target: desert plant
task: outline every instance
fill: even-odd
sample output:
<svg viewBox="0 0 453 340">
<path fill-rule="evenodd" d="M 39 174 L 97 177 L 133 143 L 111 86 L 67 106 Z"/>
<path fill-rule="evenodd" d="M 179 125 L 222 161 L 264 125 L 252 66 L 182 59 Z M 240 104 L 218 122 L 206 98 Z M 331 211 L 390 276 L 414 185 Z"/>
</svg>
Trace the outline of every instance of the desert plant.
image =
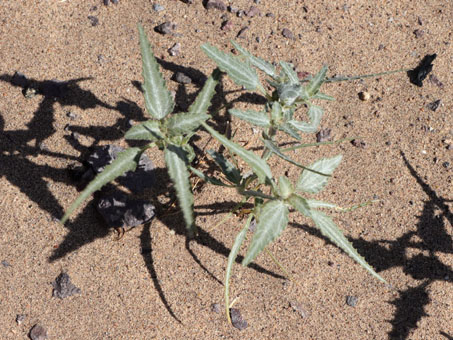
<svg viewBox="0 0 453 340">
<path fill-rule="evenodd" d="M 125 135 L 125 139 L 148 141 L 145 146 L 127 148 L 91 182 L 70 207 L 62 219 L 63 224 L 72 212 L 91 194 L 124 173 L 135 169 L 142 153 L 147 149 L 156 146 L 163 151 L 169 175 L 173 183 L 189 234 L 193 235 L 195 231 L 193 211 L 193 196 L 190 186 L 189 176 L 191 172 L 208 183 L 236 189 L 243 197 L 241 203 L 253 199 L 244 228 L 238 233 L 228 259 L 225 282 L 225 296 L 228 320 L 229 316 L 229 282 L 233 265 L 252 221 L 256 221 L 256 229 L 242 263 L 245 266 L 252 262 L 265 248 L 281 234 L 288 224 L 290 209 L 294 210 L 312 219 L 323 235 L 334 243 L 378 279 L 385 282 L 358 253 L 329 216 L 319 209 L 345 210 L 334 204 L 306 198 L 302 193 L 317 193 L 321 191 L 342 159 L 341 155 L 321 159 L 308 166 L 301 165 L 286 155 L 286 151 L 306 146 L 302 144 L 284 150 L 277 145 L 278 134 L 282 132 L 297 140 L 301 140 L 300 133 L 316 133 L 323 113 L 323 109 L 311 102 L 319 99 L 334 100 L 318 90 L 325 81 L 348 80 L 348 78 L 326 79 L 327 67 L 325 66 L 313 77 L 300 80 L 291 63 L 280 62 L 280 72 L 270 63 L 254 56 L 237 43 L 232 43 L 241 56 L 225 53 L 208 44 L 202 46 L 203 51 L 218 65 L 187 112 L 170 115 L 174 108 L 174 101 L 166 85 L 143 29 L 139 24 L 139 31 L 144 81 L 143 88 L 146 110 L 151 119 L 132 127 Z M 259 156 L 218 132 L 205 122 L 211 117 L 206 113 L 221 75 L 221 71 L 227 73 L 235 83 L 250 91 L 257 91 L 268 100 L 261 111 L 229 109 L 230 114 L 262 129 L 263 154 Z M 206 152 L 219 167 L 223 177 L 211 177 L 190 165 L 196 154 L 188 141 L 200 126 L 227 148 L 231 155 L 230 159 L 212 149 Z M 285 175 L 275 179 L 267 161 L 273 154 L 302 169 L 300 176 L 294 185 Z M 255 68 L 264 72 L 269 78 L 267 82 L 273 91 L 269 94 L 258 78 Z M 295 113 L 301 106 L 306 107 L 308 120 L 300 121 L 295 118 Z M 249 172 L 241 171 L 237 164 L 236 155 L 251 167 Z"/>
</svg>

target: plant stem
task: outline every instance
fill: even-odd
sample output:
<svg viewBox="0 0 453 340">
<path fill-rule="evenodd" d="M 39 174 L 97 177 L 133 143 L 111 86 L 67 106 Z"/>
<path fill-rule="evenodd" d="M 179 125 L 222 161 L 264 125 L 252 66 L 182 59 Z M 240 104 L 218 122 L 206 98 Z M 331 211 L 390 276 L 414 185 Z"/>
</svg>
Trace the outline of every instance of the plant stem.
<svg viewBox="0 0 453 340">
<path fill-rule="evenodd" d="M 283 152 L 287 152 L 295 150 L 301 148 L 306 147 L 317 146 L 333 144 L 339 144 L 343 142 L 355 140 L 353 139 L 358 139 L 361 137 L 348 137 L 350 138 L 346 138 L 334 141 L 321 142 L 313 143 L 301 144 L 291 147 L 283 149 L 279 149 Z"/>
<path fill-rule="evenodd" d="M 328 78 L 325 79 L 325 83 L 336 82 L 346 81 L 355 80 L 359 79 L 376 77 L 393 74 L 395 73 L 406 72 L 410 71 L 412 69 L 401 69 L 397 70 L 389 71 L 379 73 L 363 75 L 353 76 L 348 77 L 346 76 L 340 76 L 336 77 Z M 312 77 L 301 80 L 302 84 L 304 82 L 308 82 L 312 79 L 310 78 Z"/>
</svg>

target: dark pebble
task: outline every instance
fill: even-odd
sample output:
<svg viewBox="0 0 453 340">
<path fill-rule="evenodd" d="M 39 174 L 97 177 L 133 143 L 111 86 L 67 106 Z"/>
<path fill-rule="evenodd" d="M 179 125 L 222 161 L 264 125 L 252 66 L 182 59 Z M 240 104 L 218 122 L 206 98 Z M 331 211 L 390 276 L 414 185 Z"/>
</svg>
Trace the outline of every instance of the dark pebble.
<svg viewBox="0 0 453 340">
<path fill-rule="evenodd" d="M 322 142 L 331 141 L 331 129 L 325 128 L 327 129 L 322 129 L 316 134 L 316 138 L 317 142 Z"/>
<path fill-rule="evenodd" d="M 119 2 L 119 0 L 112 0 L 110 1 L 114 4 L 118 4 Z"/>
<path fill-rule="evenodd" d="M 218 314 L 219 313 L 221 312 L 221 307 L 219 303 L 215 303 L 211 304 L 211 311 Z"/>
<path fill-rule="evenodd" d="M 1 261 L 2 266 L 6 268 L 6 267 L 10 267 L 11 265 L 8 261 L 4 260 Z"/>
<path fill-rule="evenodd" d="M 441 100 L 439 100 L 441 99 L 437 100 L 428 104 L 427 103 L 427 108 L 431 110 L 432 111 L 436 111 L 440 105 L 441 104 Z"/>
<path fill-rule="evenodd" d="M 208 0 L 206 3 L 205 8 L 208 9 L 215 9 L 219 10 L 224 11 L 228 8 L 227 7 L 224 2 L 223 2 L 220 0 Z"/>
<path fill-rule="evenodd" d="M 239 309 L 233 308 L 231 308 L 230 311 L 230 315 L 232 323 L 232 325 L 236 328 L 240 330 L 242 330 L 248 327 L 248 323 L 243 319 Z"/>
<path fill-rule="evenodd" d="M 245 38 L 246 36 L 246 32 L 250 29 L 248 28 L 250 27 L 246 26 L 242 28 L 241 29 L 238 33 L 237 36 L 237 38 Z"/>
<path fill-rule="evenodd" d="M 358 302 L 358 298 L 355 296 L 347 296 L 346 298 L 346 302 L 348 306 L 354 307 L 356 306 Z"/>
<path fill-rule="evenodd" d="M 156 32 L 164 35 L 169 34 L 174 34 L 174 30 L 175 30 L 177 26 L 175 23 L 169 22 L 165 22 L 155 27 L 154 29 Z"/>
<path fill-rule="evenodd" d="M 103 0 L 103 2 L 105 6 L 109 6 L 110 4 L 110 0 Z"/>
<path fill-rule="evenodd" d="M 22 324 L 22 322 L 26 319 L 26 315 L 22 314 L 18 314 L 16 317 L 16 322 L 18 325 Z"/>
<path fill-rule="evenodd" d="M 439 87 L 439 88 L 443 88 L 444 85 L 443 84 L 434 74 L 431 74 L 429 77 L 429 81 L 433 84 Z"/>
<path fill-rule="evenodd" d="M 234 14 L 238 12 L 239 10 L 238 8 L 230 6 L 227 7 L 227 8 L 229 12 Z"/>
<path fill-rule="evenodd" d="M 189 4 L 193 4 L 194 2 L 194 0 L 180 0 L 183 2 Z"/>
<path fill-rule="evenodd" d="M 95 16 L 88 16 L 88 18 L 90 21 L 92 26 L 97 26 L 99 23 L 99 19 Z"/>
<path fill-rule="evenodd" d="M 236 15 L 237 17 L 241 17 L 245 14 L 244 10 L 238 10 L 236 13 Z"/>
<path fill-rule="evenodd" d="M 75 141 L 78 141 L 80 138 L 80 134 L 76 132 L 72 132 L 71 134 L 71 138 Z"/>
<path fill-rule="evenodd" d="M 297 75 L 300 80 L 303 80 L 309 76 L 310 76 L 310 73 L 308 72 L 303 71 L 299 71 L 298 70 Z"/>
<path fill-rule="evenodd" d="M 225 31 L 229 31 L 231 30 L 233 26 L 233 22 L 231 20 L 227 20 L 223 22 L 222 21 L 221 30 Z"/>
<path fill-rule="evenodd" d="M 35 324 L 31 329 L 29 335 L 32 340 L 46 340 L 47 338 L 47 333 L 46 329 L 42 326 L 38 324 Z"/>
<path fill-rule="evenodd" d="M 70 111 L 68 111 L 66 115 L 66 116 L 72 120 L 76 120 L 78 117 L 76 114 Z"/>
<path fill-rule="evenodd" d="M 294 40 L 294 35 L 292 31 L 286 28 L 285 27 L 282 31 L 282 35 L 287 38 L 290 39 Z"/>
<path fill-rule="evenodd" d="M 415 32 L 413 32 L 416 38 L 421 38 L 425 33 L 425 31 L 417 29 L 415 30 L 413 31 Z"/>
<path fill-rule="evenodd" d="M 162 5 L 155 3 L 152 5 L 152 9 L 157 12 L 163 11 L 165 9 Z"/>
<path fill-rule="evenodd" d="M 76 294 L 80 294 L 81 290 L 73 284 L 71 283 L 69 275 L 66 273 L 62 272 L 55 280 L 52 284 L 53 288 L 53 294 L 52 292 L 53 297 L 56 297 L 62 299 L 69 297 Z"/>
<path fill-rule="evenodd" d="M 361 148 L 366 148 L 366 144 L 365 142 L 360 140 L 355 139 L 351 141 L 351 144 L 356 147 Z"/>
<path fill-rule="evenodd" d="M 181 84 L 188 84 L 192 83 L 192 79 L 183 73 L 182 72 L 178 72 L 174 74 L 173 80 Z"/>
<path fill-rule="evenodd" d="M 265 17 L 266 15 L 266 17 L 275 18 L 275 15 L 271 12 L 267 13 L 266 13 Z"/>
<path fill-rule="evenodd" d="M 251 6 L 245 13 L 248 17 L 252 17 L 251 18 L 255 16 L 260 15 L 261 12 L 260 12 L 259 8 L 255 6 Z"/>
<path fill-rule="evenodd" d="M 446 161 L 447 162 L 442 163 L 442 166 L 447 169 L 450 167 L 450 163 Z"/>
<path fill-rule="evenodd" d="M 180 52 L 181 44 L 179 43 L 175 43 L 168 51 L 171 56 L 178 56 Z"/>
</svg>

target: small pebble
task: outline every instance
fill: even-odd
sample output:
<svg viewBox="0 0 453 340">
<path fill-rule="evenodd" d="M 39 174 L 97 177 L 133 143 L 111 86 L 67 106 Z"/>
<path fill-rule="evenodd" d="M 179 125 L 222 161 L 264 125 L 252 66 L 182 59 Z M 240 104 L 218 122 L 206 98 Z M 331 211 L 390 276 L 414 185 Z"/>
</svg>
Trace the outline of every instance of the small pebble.
<svg viewBox="0 0 453 340">
<path fill-rule="evenodd" d="M 164 35 L 169 34 L 174 34 L 174 30 L 176 30 L 177 26 L 175 23 L 169 22 L 165 22 L 161 24 L 160 24 L 153 29 L 156 31 L 156 32 Z"/>
<path fill-rule="evenodd" d="M 351 141 L 351 144 L 356 147 L 361 148 L 366 148 L 366 144 L 365 142 L 360 140 L 355 139 Z"/>
<path fill-rule="evenodd" d="M 415 32 L 413 32 L 416 38 L 421 38 L 425 33 L 425 31 L 417 29 L 415 30 L 413 31 Z"/>
<path fill-rule="evenodd" d="M 70 111 L 69 110 L 66 114 L 66 116 L 72 120 L 76 120 L 78 117 L 76 114 Z"/>
<path fill-rule="evenodd" d="M 360 91 L 358 95 L 360 100 L 364 101 L 368 101 L 371 97 L 370 93 L 366 92 L 367 91 L 362 91 L 361 93 Z"/>
<path fill-rule="evenodd" d="M 81 290 L 73 284 L 71 283 L 69 275 L 66 273 L 62 272 L 55 280 L 52 284 L 53 288 L 53 294 L 52 292 L 53 297 L 57 297 L 61 299 L 63 299 L 71 296 L 76 294 L 80 294 Z"/>
<path fill-rule="evenodd" d="M 42 326 L 38 324 L 35 324 L 31 329 L 29 335 L 32 340 L 46 340 L 47 338 L 47 333 L 46 329 Z"/>
<path fill-rule="evenodd" d="M 273 18 L 276 16 L 271 12 L 268 13 L 267 12 L 265 16 L 268 17 Z"/>
<path fill-rule="evenodd" d="M 442 166 L 447 169 L 450 167 L 450 163 L 447 161 L 443 163 L 442 162 Z"/>
<path fill-rule="evenodd" d="M 329 141 L 332 139 L 331 134 L 331 129 L 325 128 L 327 129 L 321 129 L 316 135 L 316 139 L 318 143 L 320 142 L 324 142 Z"/>
<path fill-rule="evenodd" d="M 426 105 L 428 109 L 429 109 L 434 112 L 437 110 L 441 103 L 441 99 L 437 100 Z"/>
<path fill-rule="evenodd" d="M 285 27 L 282 31 L 282 35 L 286 38 L 294 40 L 294 35 L 292 31 L 286 28 Z"/>
<path fill-rule="evenodd" d="M 91 24 L 93 27 L 98 25 L 99 23 L 99 19 L 95 16 L 88 16 L 89 21 L 90 19 Z"/>
<path fill-rule="evenodd" d="M 180 52 L 181 44 L 179 43 L 175 43 L 168 51 L 171 56 L 178 56 Z"/>
<path fill-rule="evenodd" d="M 71 134 L 71 138 L 76 141 L 78 141 L 80 138 L 80 134 L 76 132 L 72 132 Z"/>
<path fill-rule="evenodd" d="M 119 2 L 119 0 L 109 0 L 114 4 L 118 4 Z"/>
<path fill-rule="evenodd" d="M 152 5 L 152 9 L 156 12 L 159 12 L 164 10 L 165 9 L 164 6 L 163 6 L 159 4 L 155 3 Z"/>
<path fill-rule="evenodd" d="M 26 318 L 26 315 L 22 314 L 18 314 L 16 317 L 16 323 L 19 325 L 21 325 Z"/>
<path fill-rule="evenodd" d="M 346 298 L 346 302 L 348 306 L 354 307 L 356 306 L 358 302 L 358 298 L 355 296 L 347 296 Z"/>
<path fill-rule="evenodd" d="M 444 86 L 442 82 L 433 74 L 430 74 L 429 79 L 430 82 L 435 85 L 439 87 L 439 88 L 443 88 Z"/>
<path fill-rule="evenodd" d="M 237 17 L 241 17 L 245 14 L 244 10 L 238 10 L 236 14 Z"/>
<path fill-rule="evenodd" d="M 246 26 L 242 28 L 241 29 L 238 33 L 237 36 L 237 38 L 245 38 L 246 36 L 246 32 L 250 29 L 248 28 L 250 27 Z"/>
<path fill-rule="evenodd" d="M 221 307 L 219 303 L 215 303 L 211 304 L 211 311 L 215 313 L 220 313 L 221 311 Z"/>
<path fill-rule="evenodd" d="M 298 70 L 297 75 L 300 81 L 301 80 L 302 80 L 308 77 L 309 75 L 310 77 L 310 73 L 308 72 L 303 71 L 299 71 Z"/>
<path fill-rule="evenodd" d="M 2 266 L 6 268 L 11 266 L 11 265 L 8 261 L 4 260 L 1 261 Z"/>
<path fill-rule="evenodd" d="M 234 308 L 230 308 L 230 315 L 232 323 L 232 325 L 236 328 L 240 330 L 242 330 L 248 327 L 248 322 L 243 319 L 239 309 Z"/>
<path fill-rule="evenodd" d="M 248 17 L 252 17 L 251 18 L 255 16 L 260 15 L 261 12 L 260 12 L 259 8 L 255 6 L 251 6 L 245 13 Z"/>
<path fill-rule="evenodd" d="M 301 303 L 296 300 L 290 300 L 289 305 L 290 303 L 291 308 L 299 314 L 304 319 L 308 317 L 309 315 L 308 313 Z"/>
<path fill-rule="evenodd" d="M 230 6 L 227 7 L 227 8 L 229 12 L 234 14 L 238 12 L 239 10 L 238 8 Z"/>
<path fill-rule="evenodd" d="M 173 80 L 181 84 L 188 84 L 192 83 L 192 79 L 183 73 L 182 72 L 178 72 L 174 75 Z"/>
<path fill-rule="evenodd" d="M 49 151 L 49 147 L 43 142 L 41 142 L 40 144 L 39 142 L 38 148 L 42 151 Z"/>
<path fill-rule="evenodd" d="M 219 10 L 224 11 L 228 8 L 227 7 L 223 1 L 219 0 L 208 0 L 205 6 L 205 8 L 209 10 L 210 9 L 215 9 Z"/>
<path fill-rule="evenodd" d="M 233 22 L 231 20 L 227 20 L 223 22 L 222 22 L 221 26 L 221 30 L 225 31 L 229 31 L 231 30 L 233 26 Z"/>
</svg>

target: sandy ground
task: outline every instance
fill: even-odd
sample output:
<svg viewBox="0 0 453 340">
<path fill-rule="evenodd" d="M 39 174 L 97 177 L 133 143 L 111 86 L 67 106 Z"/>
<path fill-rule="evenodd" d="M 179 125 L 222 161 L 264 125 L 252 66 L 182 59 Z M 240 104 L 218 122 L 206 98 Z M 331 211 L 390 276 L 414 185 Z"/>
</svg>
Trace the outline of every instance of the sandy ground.
<svg viewBox="0 0 453 340">
<path fill-rule="evenodd" d="M 453 91 L 452 2 L 448 1 L 257 1 L 236 0 L 226 3 L 246 11 L 254 4 L 261 14 L 239 17 L 227 11 L 205 9 L 200 0 L 188 4 L 181 1 L 160 0 L 164 11 L 154 12 L 151 1 L 122 0 L 116 5 L 104 6 L 101 0 L 0 1 L 0 214 L 2 230 L 0 237 L 0 339 L 26 339 L 33 324 L 41 324 L 52 339 L 453 339 L 452 148 L 447 145 L 453 138 L 452 96 Z M 392 286 L 392 290 L 377 281 L 318 233 L 311 223 L 294 213 L 290 226 L 270 248 L 294 278 L 290 282 L 268 256 L 260 255 L 250 269 L 235 265 L 231 293 L 249 327 L 241 331 L 228 325 L 224 314 L 212 311 L 212 304 L 223 304 L 223 282 L 228 252 L 243 222 L 236 217 L 212 231 L 237 199 L 234 192 L 205 185 L 196 195 L 197 222 L 202 231 L 196 241 L 186 242 L 181 215 L 159 216 L 150 224 L 130 230 L 121 241 L 115 241 L 115 234 L 102 226 L 91 202 L 86 205 L 64 226 L 55 221 L 79 194 L 66 169 L 93 145 L 113 143 L 126 146 L 121 137 L 130 119 L 137 121 L 145 119 L 143 96 L 134 84 L 142 80 L 136 22 L 143 23 L 172 90 L 176 91 L 179 108 L 185 108 L 215 65 L 198 48 L 204 41 L 230 51 L 229 39 L 234 38 L 243 27 L 250 27 L 238 41 L 255 54 L 271 61 L 290 60 L 299 71 L 316 72 L 325 63 L 329 65 L 329 75 L 353 75 L 415 67 L 424 55 L 437 53 L 433 73 L 442 84 L 427 80 L 421 88 L 410 83 L 405 73 L 373 79 L 325 85 L 324 91 L 338 100 L 322 104 L 326 111 L 321 127 L 331 129 L 333 138 L 360 136 L 366 147 L 345 144 L 300 150 L 290 156 L 306 165 L 318 157 L 343 154 L 344 160 L 320 198 L 348 207 L 378 197 L 380 203 L 344 214 L 334 214 L 335 220 L 361 253 Z M 39 83 L 51 80 L 72 81 L 70 93 L 60 97 L 39 94 L 27 99 L 11 79 L 17 70 Z M 52 282 L 64 270 L 81 292 L 63 300 L 52 297 Z M 222 94 L 238 108 L 254 107 L 240 99 L 238 88 L 225 77 Z M 156 164 L 160 190 L 167 190 L 161 153 L 147 153 Z M 152 29 L 167 20 L 177 23 L 176 35 L 160 35 Z M 250 140 L 253 131 L 233 118 L 238 140 Z M 195 80 L 191 85 L 182 85 L 170 80 L 176 71 L 183 71 Z M 287 170 L 293 180 L 299 173 L 287 164 L 272 160 L 276 175 Z M 170 56 L 167 50 L 177 42 L 182 45 L 179 56 Z M 358 92 L 369 91 L 371 100 L 359 101 Z M 281 35 L 284 27 L 294 32 L 294 40 Z M 441 103 L 435 112 L 426 106 L 440 98 Z M 355 307 L 346 303 L 348 295 L 358 298 Z M 220 29 L 224 20 L 231 20 L 231 30 Z M 291 306 L 301 306 L 305 312 L 301 314 Z M 230 119 L 223 110 L 219 120 Z M 16 315 L 26 315 L 18 325 Z M 203 132 L 200 147 L 207 139 Z M 314 135 L 304 140 L 313 143 Z"/>
</svg>

